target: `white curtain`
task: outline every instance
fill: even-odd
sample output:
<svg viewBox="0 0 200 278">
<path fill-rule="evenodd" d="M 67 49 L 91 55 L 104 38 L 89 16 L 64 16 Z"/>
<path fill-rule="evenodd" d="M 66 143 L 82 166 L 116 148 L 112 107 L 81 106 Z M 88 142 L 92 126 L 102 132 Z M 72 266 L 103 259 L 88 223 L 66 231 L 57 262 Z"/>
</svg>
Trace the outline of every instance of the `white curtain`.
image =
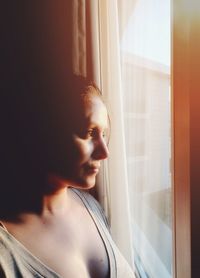
<svg viewBox="0 0 200 278">
<path fill-rule="evenodd" d="M 109 217 L 112 235 L 119 248 L 130 264 L 133 266 L 132 232 L 130 218 L 130 211 L 128 185 L 126 161 L 123 113 L 123 108 L 121 84 L 120 52 L 119 45 L 119 35 L 118 12 L 117 1 L 113 0 L 108 1 L 103 0 L 95 2 L 98 3 L 98 17 L 95 18 L 98 20 L 97 29 L 93 31 L 98 35 L 98 45 L 99 49 L 97 59 L 99 59 L 99 63 L 100 67 L 97 69 L 99 76 L 97 80 L 102 91 L 107 104 L 111 120 L 111 135 L 109 145 L 110 156 L 108 160 L 104 165 L 104 170 L 102 174 L 103 178 L 103 183 L 106 187 L 101 195 L 103 203 Z"/>
<path fill-rule="evenodd" d="M 163 278 L 169 278 L 172 274 L 172 225 L 171 174 L 170 163 L 171 165 L 171 121 L 170 117 L 171 109 L 170 74 L 170 1 L 148 0 L 138 0 L 132 1 L 132 8 L 129 4 L 129 10 L 127 10 L 127 2 L 119 0 L 120 4 L 119 16 L 121 24 L 120 50 L 121 56 L 122 79 L 126 148 L 128 173 L 129 191 L 131 207 L 131 218 L 134 231 L 133 236 L 134 258 L 137 269 L 142 277 L 146 277 Z"/>
</svg>

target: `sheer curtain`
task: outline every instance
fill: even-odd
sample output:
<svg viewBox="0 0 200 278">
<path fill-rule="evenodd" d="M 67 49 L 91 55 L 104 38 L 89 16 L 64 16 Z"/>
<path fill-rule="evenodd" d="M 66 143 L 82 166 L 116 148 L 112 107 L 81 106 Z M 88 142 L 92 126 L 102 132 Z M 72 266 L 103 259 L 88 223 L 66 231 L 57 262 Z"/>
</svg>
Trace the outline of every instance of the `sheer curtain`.
<svg viewBox="0 0 200 278">
<path fill-rule="evenodd" d="M 118 11 L 117 2 L 114 0 L 108 1 L 99 1 L 99 36 L 100 58 L 100 86 L 109 108 L 109 112 L 111 120 L 111 136 L 109 146 L 110 156 L 105 171 L 107 171 L 107 192 L 109 207 L 109 214 L 112 234 L 115 241 L 128 261 L 133 267 L 133 260 L 132 237 L 129 195 L 125 145 L 123 113 L 122 88 L 121 79 L 120 51 L 119 44 L 119 34 Z"/>
<path fill-rule="evenodd" d="M 120 44 L 123 102 L 124 112 L 125 134 L 128 176 L 129 192 L 131 208 L 131 221 L 133 229 L 133 237 L 134 259 L 137 270 L 141 277 L 150 277 L 159 278 L 172 277 L 172 189 L 171 160 L 171 102 L 170 79 L 170 1 L 148 0 L 140 0 L 132 1 L 132 7 L 129 5 L 128 11 L 126 2 L 118 0 L 119 5 Z"/>
<path fill-rule="evenodd" d="M 98 1 L 98 27 L 99 37 L 100 85 L 110 107 L 111 127 L 110 156 L 107 167 L 103 172 L 107 174 L 108 202 L 108 210 L 111 222 L 111 226 L 114 238 L 122 251 L 131 264 L 135 264 L 140 277 L 172 277 L 172 211 L 171 138 L 171 101 L 170 78 L 170 1 L 161 2 L 157 0 L 103 1 Z"/>
<path fill-rule="evenodd" d="M 122 79 L 120 52 L 120 39 L 118 9 L 118 2 L 114 0 L 108 1 L 98 1 L 98 21 L 100 64 L 100 86 L 107 103 L 111 120 L 111 136 L 109 144 L 110 157 L 104 165 L 104 171 L 102 174 L 104 178 L 104 186 L 106 186 L 106 193 L 107 199 L 104 198 L 104 207 L 107 208 L 107 213 L 110 220 L 112 235 L 119 248 L 126 258 L 130 265 L 134 268 L 134 257 L 132 237 L 133 231 L 133 227 L 131 221 L 131 203 L 130 205 L 127 165 L 126 147 L 125 138 L 124 111 L 123 102 Z"/>
</svg>

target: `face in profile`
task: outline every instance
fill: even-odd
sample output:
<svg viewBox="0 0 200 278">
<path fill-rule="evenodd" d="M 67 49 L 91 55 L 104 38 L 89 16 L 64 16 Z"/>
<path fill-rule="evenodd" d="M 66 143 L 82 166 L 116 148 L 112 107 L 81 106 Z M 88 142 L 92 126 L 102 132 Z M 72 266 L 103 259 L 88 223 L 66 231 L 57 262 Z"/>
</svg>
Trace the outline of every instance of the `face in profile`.
<svg viewBox="0 0 200 278">
<path fill-rule="evenodd" d="M 104 104 L 99 96 L 95 95 L 90 95 L 82 100 L 82 104 L 81 123 L 76 130 L 72 133 L 72 141 L 70 153 L 70 158 L 69 165 L 71 166 L 66 169 L 66 173 L 65 177 L 71 186 L 78 188 L 89 189 L 95 185 L 96 176 L 99 172 L 101 161 L 108 157 L 108 152 L 106 136 L 107 131 L 108 127 L 108 117 L 107 110 Z"/>
<path fill-rule="evenodd" d="M 74 177 L 72 177 L 75 183 L 80 186 L 86 188 L 92 188 L 95 184 L 96 176 L 99 171 L 101 160 L 106 159 L 108 155 L 107 143 L 105 134 L 108 128 L 108 117 L 106 108 L 101 99 L 97 96 L 89 96 L 89 98 L 83 101 L 83 126 L 77 133 L 73 134 L 73 140 L 76 154 L 74 162 Z"/>
</svg>

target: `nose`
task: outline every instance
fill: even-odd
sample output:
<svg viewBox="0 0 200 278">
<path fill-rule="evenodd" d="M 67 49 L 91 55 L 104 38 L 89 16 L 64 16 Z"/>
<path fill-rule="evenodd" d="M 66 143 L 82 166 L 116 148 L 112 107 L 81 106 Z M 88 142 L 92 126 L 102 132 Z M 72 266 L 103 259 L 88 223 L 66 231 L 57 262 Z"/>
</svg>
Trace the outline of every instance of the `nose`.
<svg viewBox="0 0 200 278">
<path fill-rule="evenodd" d="M 99 142 L 96 142 L 93 153 L 93 158 L 96 160 L 103 160 L 107 158 L 109 154 L 108 148 L 106 143 L 103 138 L 101 138 L 97 141 Z"/>
</svg>

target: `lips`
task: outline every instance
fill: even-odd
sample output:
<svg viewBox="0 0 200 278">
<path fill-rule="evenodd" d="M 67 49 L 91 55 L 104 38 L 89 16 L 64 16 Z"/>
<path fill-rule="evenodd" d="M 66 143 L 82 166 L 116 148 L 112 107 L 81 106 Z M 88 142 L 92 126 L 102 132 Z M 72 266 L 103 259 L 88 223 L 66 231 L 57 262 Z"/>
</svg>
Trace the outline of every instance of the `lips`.
<svg viewBox="0 0 200 278">
<path fill-rule="evenodd" d="M 92 173 L 96 174 L 100 171 L 99 170 L 98 168 L 92 168 L 92 167 L 88 169 L 88 172 L 92 174 L 94 174 Z"/>
<path fill-rule="evenodd" d="M 86 165 L 85 170 L 89 173 L 93 174 L 97 174 L 99 171 L 100 165 Z"/>
</svg>

